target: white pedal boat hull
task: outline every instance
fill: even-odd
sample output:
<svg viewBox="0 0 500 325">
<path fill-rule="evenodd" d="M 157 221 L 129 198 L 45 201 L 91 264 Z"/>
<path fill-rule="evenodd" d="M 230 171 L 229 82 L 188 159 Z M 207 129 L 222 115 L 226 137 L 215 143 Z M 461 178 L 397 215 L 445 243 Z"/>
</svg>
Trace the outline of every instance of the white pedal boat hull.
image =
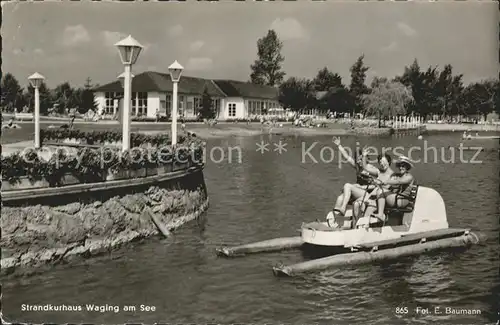
<svg viewBox="0 0 500 325">
<path fill-rule="evenodd" d="M 343 226 L 349 229 L 338 229 L 330 228 L 326 222 L 314 222 L 302 225 L 301 232 L 301 237 L 304 243 L 312 245 L 334 247 L 353 247 L 367 243 L 385 240 L 398 239 L 405 235 L 416 234 L 436 230 L 448 229 L 449 227 L 447 220 L 445 205 L 443 200 L 439 193 L 430 188 L 419 186 L 414 205 L 413 211 L 404 213 L 401 224 L 395 225 L 388 225 L 381 227 L 375 227 L 351 229 L 351 220 L 346 220 Z M 368 222 L 368 218 L 360 218 L 357 225 Z M 349 217 L 353 214 L 348 210 L 345 217 Z M 371 218 L 370 223 L 378 219 Z"/>
</svg>

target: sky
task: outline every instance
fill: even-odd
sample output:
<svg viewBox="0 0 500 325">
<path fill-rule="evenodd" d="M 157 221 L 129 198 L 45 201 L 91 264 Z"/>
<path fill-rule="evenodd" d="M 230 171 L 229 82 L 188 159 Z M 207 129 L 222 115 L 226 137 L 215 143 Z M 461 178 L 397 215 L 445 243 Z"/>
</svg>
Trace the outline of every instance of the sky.
<svg viewBox="0 0 500 325">
<path fill-rule="evenodd" d="M 497 2 L 360 2 L 356 0 L 340 2 L 312 2 L 308 1 L 286 2 L 241 2 L 225 1 L 216 3 L 198 2 L 136 2 L 132 3 L 100 2 L 32 2 L 2 3 L 3 10 L 2 33 L 3 38 L 2 69 L 4 73 L 10 72 L 25 86 L 29 75 L 37 71 L 45 76 L 48 86 L 53 87 L 68 80 L 73 86 L 82 86 L 88 76 L 95 83 L 103 84 L 114 81 L 123 70 L 115 43 L 130 34 L 145 47 L 133 69 L 135 74 L 145 71 L 167 72 L 167 67 L 177 59 L 185 68 L 184 75 L 216 79 L 249 80 L 250 66 L 257 57 L 257 40 L 265 35 L 269 29 L 275 29 L 283 43 L 284 69 L 287 77 L 313 78 L 319 69 L 325 67 L 341 75 L 345 84 L 350 82 L 349 69 L 360 55 L 365 54 L 365 63 L 369 67 L 367 84 L 375 76 L 392 77 L 400 74 L 416 57 L 421 67 L 452 65 L 456 73 L 463 73 L 465 83 L 499 76 L 498 44 L 498 22 L 500 17 Z"/>
</svg>

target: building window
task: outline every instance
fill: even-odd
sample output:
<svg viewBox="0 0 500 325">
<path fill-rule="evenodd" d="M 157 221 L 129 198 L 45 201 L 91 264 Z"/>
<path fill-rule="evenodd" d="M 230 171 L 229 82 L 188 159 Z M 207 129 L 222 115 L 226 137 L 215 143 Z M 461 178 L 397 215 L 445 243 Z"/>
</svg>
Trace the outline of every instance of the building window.
<svg viewBox="0 0 500 325">
<path fill-rule="evenodd" d="M 110 115 L 114 114 L 114 103 L 115 93 L 113 92 L 106 92 L 105 95 L 105 103 L 104 112 L 102 112 L 106 115 Z"/>
<path fill-rule="evenodd" d="M 250 114 L 254 115 L 258 115 L 259 114 L 258 107 L 258 102 L 254 101 L 250 101 L 249 103 L 250 109 Z"/>
<path fill-rule="evenodd" d="M 178 112 L 179 116 L 183 116 L 184 112 L 184 97 L 185 96 L 182 95 L 178 96 Z"/>
<path fill-rule="evenodd" d="M 194 116 L 197 116 L 199 113 L 202 103 L 202 102 L 201 98 L 197 97 L 194 97 L 193 100 L 193 108 Z"/>
<path fill-rule="evenodd" d="M 216 113 L 219 109 L 220 104 L 220 100 L 218 99 L 212 99 L 212 109 L 216 111 Z"/>
<path fill-rule="evenodd" d="M 166 97 L 166 111 L 171 112 L 172 104 L 172 98 L 170 94 L 167 94 Z"/>
<path fill-rule="evenodd" d="M 132 92 L 131 97 L 131 115 L 136 115 L 137 109 L 137 104 L 136 97 L 137 99 L 137 94 L 136 92 Z"/>
<path fill-rule="evenodd" d="M 137 93 L 137 115 L 146 115 L 147 113 L 147 102 L 148 96 L 147 92 L 141 92 Z"/>
<path fill-rule="evenodd" d="M 145 115 L 147 112 L 147 92 L 132 92 L 131 101 L 132 102 L 131 115 L 136 115 L 134 116 L 141 115 Z"/>
<path fill-rule="evenodd" d="M 236 117 L 236 104 L 234 103 L 229 103 L 228 105 L 229 107 L 228 116 L 231 117 Z"/>
</svg>

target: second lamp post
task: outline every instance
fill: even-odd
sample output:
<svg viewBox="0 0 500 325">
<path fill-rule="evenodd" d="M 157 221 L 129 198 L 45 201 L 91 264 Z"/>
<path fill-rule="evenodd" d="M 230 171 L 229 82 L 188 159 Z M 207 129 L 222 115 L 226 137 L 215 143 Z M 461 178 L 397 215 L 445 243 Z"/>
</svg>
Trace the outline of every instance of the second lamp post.
<svg viewBox="0 0 500 325">
<path fill-rule="evenodd" d="M 173 85 L 173 92 L 172 115 L 172 122 L 171 126 L 172 140 L 172 145 L 177 145 L 177 126 L 178 104 L 178 83 L 180 79 L 182 73 L 183 67 L 176 61 L 171 64 L 168 68 Z"/>
<path fill-rule="evenodd" d="M 125 151 L 130 149 L 130 126 L 131 86 L 132 77 L 131 68 L 136 61 L 143 47 L 143 46 L 129 35 L 128 37 L 115 44 L 119 51 L 121 60 L 125 67 L 124 76 L 124 97 L 122 117 L 123 118 L 122 133 L 122 150 Z"/>
</svg>

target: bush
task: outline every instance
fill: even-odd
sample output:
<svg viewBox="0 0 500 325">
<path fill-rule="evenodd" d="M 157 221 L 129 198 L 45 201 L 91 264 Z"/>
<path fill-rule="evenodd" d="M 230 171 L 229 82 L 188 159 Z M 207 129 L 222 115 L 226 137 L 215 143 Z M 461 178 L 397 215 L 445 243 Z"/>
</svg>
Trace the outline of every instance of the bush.
<svg viewBox="0 0 500 325">
<path fill-rule="evenodd" d="M 122 142 L 122 133 L 118 131 L 95 131 L 89 132 L 72 129 L 42 129 L 40 132 L 40 138 L 42 142 L 52 141 L 57 142 L 62 142 L 66 139 L 76 139 L 80 144 L 97 145 L 103 145 L 107 142 L 111 143 L 116 142 Z M 171 140 L 167 134 L 149 135 L 138 133 L 131 133 L 130 145 L 133 147 L 137 146 L 138 147 L 149 143 L 154 146 L 167 145 L 171 145 Z M 185 141 L 186 137 L 180 135 L 178 143 L 182 143 Z"/>
<path fill-rule="evenodd" d="M 2 180 L 11 183 L 17 183 L 21 177 L 27 177 L 31 181 L 43 179 L 47 180 L 51 186 L 58 185 L 66 174 L 70 174 L 84 182 L 89 182 L 103 181 L 108 171 L 129 170 L 135 170 L 147 167 L 153 168 L 176 162 L 181 163 L 198 163 L 202 161 L 203 149 L 203 142 L 195 137 L 184 137 L 180 140 L 177 149 L 165 144 L 165 139 L 161 136 L 156 138 L 145 135 L 138 135 L 133 139 L 132 143 L 149 139 L 152 144 L 157 143 L 157 147 L 137 149 L 137 146 L 125 152 L 121 152 L 120 148 L 108 148 L 104 150 L 97 148 L 80 147 L 73 155 L 67 155 L 65 150 L 58 150 L 50 155 L 49 159 L 43 158 L 41 150 L 31 149 L 23 154 L 17 153 L 3 157 L 1 161 L 2 175 Z"/>
</svg>

